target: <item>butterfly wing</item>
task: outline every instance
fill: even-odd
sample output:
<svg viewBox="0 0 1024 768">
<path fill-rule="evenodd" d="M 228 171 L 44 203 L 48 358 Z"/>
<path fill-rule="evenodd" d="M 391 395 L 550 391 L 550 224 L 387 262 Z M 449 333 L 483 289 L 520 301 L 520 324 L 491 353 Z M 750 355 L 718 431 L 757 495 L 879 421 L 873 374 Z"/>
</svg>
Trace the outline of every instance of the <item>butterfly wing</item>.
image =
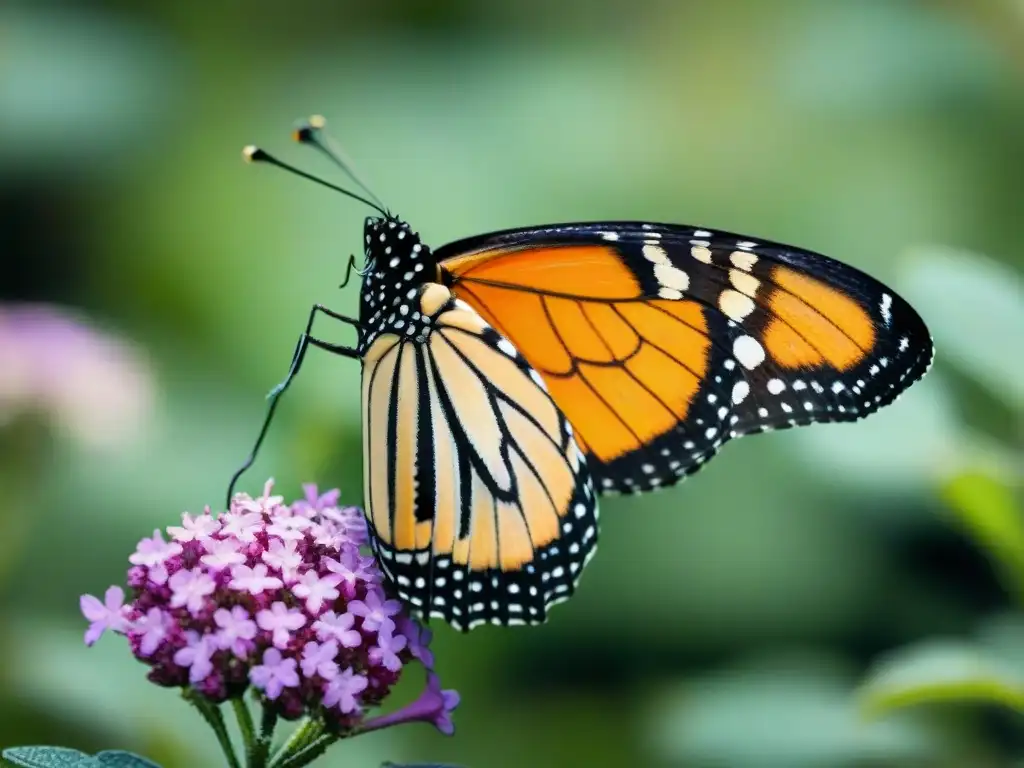
<svg viewBox="0 0 1024 768">
<path fill-rule="evenodd" d="M 934 353 L 926 326 L 914 310 L 892 290 L 857 269 L 807 250 L 727 233 L 674 225 L 615 222 L 563 225 L 495 233 L 453 243 L 436 251 L 441 280 L 515 345 L 546 382 L 551 395 L 573 425 L 599 491 L 634 492 L 671 484 L 702 466 L 728 438 L 811 423 L 856 420 L 889 403 L 926 372 Z"/>
<path fill-rule="evenodd" d="M 417 336 L 388 333 L 377 336 L 363 358 L 362 395 L 364 425 L 364 498 L 374 552 L 396 591 L 419 614 L 439 617 L 465 631 L 482 623 L 509 624 L 542 622 L 550 605 L 568 598 L 597 543 L 597 507 L 586 463 L 574 439 L 571 426 L 547 392 L 545 384 L 510 343 L 445 288 L 434 283 L 419 290 L 419 313 L 428 320 L 429 333 Z"/>
</svg>

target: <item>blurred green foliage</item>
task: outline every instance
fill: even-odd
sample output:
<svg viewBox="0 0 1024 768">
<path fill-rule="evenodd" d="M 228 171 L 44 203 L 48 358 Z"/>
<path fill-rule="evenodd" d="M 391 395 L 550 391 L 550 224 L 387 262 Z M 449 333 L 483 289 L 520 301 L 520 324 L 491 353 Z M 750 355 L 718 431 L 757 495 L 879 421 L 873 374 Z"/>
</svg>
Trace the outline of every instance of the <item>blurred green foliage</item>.
<svg viewBox="0 0 1024 768">
<path fill-rule="evenodd" d="M 5 2 L 0 9 L 0 299 L 78 306 L 100 327 L 137 345 L 152 366 L 157 397 L 140 438 L 113 451 L 85 448 L 26 415 L 0 425 L 0 745 L 49 742 L 85 750 L 127 748 L 168 766 L 215 765 L 218 746 L 178 696 L 151 686 L 115 639 L 86 650 L 76 596 L 122 582 L 130 546 L 186 509 L 220 504 L 227 478 L 255 438 L 266 390 L 281 378 L 311 302 L 352 311 L 358 287 L 337 291 L 348 253 L 360 250 L 363 210 L 312 185 L 240 163 L 240 147 L 255 140 L 305 168 L 330 175 L 322 160 L 286 143 L 291 119 L 322 111 L 381 197 L 434 244 L 490 229 L 572 219 L 635 218 L 705 225 L 799 244 L 834 255 L 887 281 L 918 307 L 936 335 L 937 368 L 898 403 L 862 424 L 818 427 L 740 441 L 677 490 L 604 503 L 602 546 L 576 596 L 541 629 L 456 633 L 438 627 L 437 658 L 444 682 L 464 694 L 453 740 L 413 728 L 345 743 L 325 765 L 373 766 L 384 760 L 457 762 L 469 766 L 1014 766 L 1024 759 L 1021 480 L 1024 401 L 1024 216 L 1024 9 L 1019 0 L 916 2 L 701 2 L 489 3 L 482 0 L 201 3 Z M 361 500 L 357 367 L 313 354 L 281 409 L 249 490 L 272 473 L 286 493 L 311 479 Z"/>
</svg>

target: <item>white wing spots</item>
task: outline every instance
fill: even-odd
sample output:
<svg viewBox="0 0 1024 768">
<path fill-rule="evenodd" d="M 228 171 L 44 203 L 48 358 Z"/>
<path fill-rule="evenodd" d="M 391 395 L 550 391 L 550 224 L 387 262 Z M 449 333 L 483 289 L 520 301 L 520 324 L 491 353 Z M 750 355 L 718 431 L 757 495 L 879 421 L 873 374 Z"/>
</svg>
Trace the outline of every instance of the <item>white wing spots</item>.
<svg viewBox="0 0 1024 768">
<path fill-rule="evenodd" d="M 503 337 L 497 343 L 498 348 L 508 356 L 513 358 L 517 357 L 517 351 L 513 344 Z"/>
<path fill-rule="evenodd" d="M 750 241 L 740 241 L 736 243 L 738 249 L 747 250 L 752 249 L 757 247 L 757 243 Z"/>
<path fill-rule="evenodd" d="M 672 288 L 661 287 L 659 290 L 659 297 L 670 300 L 680 300 L 684 294 L 679 290 Z"/>
<path fill-rule="evenodd" d="M 642 248 L 642 252 L 645 258 L 655 264 L 663 264 L 668 265 L 671 263 L 667 253 L 663 247 L 655 244 L 647 243 Z"/>
<path fill-rule="evenodd" d="M 659 283 L 662 287 L 674 289 L 678 291 L 686 291 L 689 286 L 689 277 L 685 272 L 670 264 L 657 263 L 654 268 L 654 274 Z"/>
<path fill-rule="evenodd" d="M 833 393 L 838 394 L 844 390 L 845 390 L 845 385 L 842 381 L 837 381 L 832 384 L 831 389 Z"/>
<path fill-rule="evenodd" d="M 718 431 L 717 428 L 711 427 L 706 430 L 705 435 L 708 440 L 713 439 L 716 435 Z"/>
<path fill-rule="evenodd" d="M 750 392 L 750 387 L 746 380 L 740 380 L 734 384 L 732 392 L 732 400 L 734 404 L 738 404 L 742 403 Z"/>
<path fill-rule="evenodd" d="M 793 409 L 792 408 L 791 406 L 784 402 L 780 404 L 783 411 L 787 413 L 791 413 Z"/>
<path fill-rule="evenodd" d="M 758 410 L 758 414 L 760 418 L 767 418 L 769 414 L 768 410 L 764 407 L 760 407 Z"/>
<path fill-rule="evenodd" d="M 725 369 L 730 371 L 734 369 L 736 365 L 735 359 L 730 358 L 725 360 L 723 364 Z"/>
<path fill-rule="evenodd" d="M 717 413 L 718 419 L 724 421 L 729 412 L 727 407 L 723 406 L 718 409 Z"/>
<path fill-rule="evenodd" d="M 713 235 L 710 231 L 699 229 L 693 231 L 693 235 L 696 237 L 710 237 Z"/>
<path fill-rule="evenodd" d="M 806 383 L 801 380 L 795 380 L 792 386 L 795 391 L 801 391 L 806 389 Z"/>
<path fill-rule="evenodd" d="M 735 251 L 730 254 L 730 262 L 736 267 L 747 272 L 749 272 L 758 261 L 758 257 L 752 253 L 744 251 Z"/>
<path fill-rule="evenodd" d="M 730 283 L 740 292 L 752 298 L 756 297 L 760 282 L 757 278 L 745 272 L 733 268 L 729 273 Z"/>
<path fill-rule="evenodd" d="M 739 337 L 734 341 L 733 348 L 733 353 L 736 359 L 746 368 L 751 370 L 755 368 L 763 362 L 765 358 L 765 350 L 757 340 L 750 336 L 745 335 Z"/>
<path fill-rule="evenodd" d="M 898 349 L 902 352 L 906 350 L 909 346 L 909 341 L 908 337 L 904 336 L 899 340 Z"/>
<path fill-rule="evenodd" d="M 892 296 L 883 292 L 880 305 L 880 311 L 883 321 L 887 327 L 890 325 L 892 317 L 891 312 L 892 300 Z"/>
<path fill-rule="evenodd" d="M 720 311 L 732 320 L 739 322 L 746 318 L 755 310 L 756 306 L 752 299 L 747 295 L 731 289 L 728 289 L 721 292 L 718 302 Z"/>
<path fill-rule="evenodd" d="M 812 411 L 814 407 L 813 403 L 810 401 L 805 401 L 804 403 L 804 407 L 806 411 Z"/>
<path fill-rule="evenodd" d="M 691 256 L 695 259 L 706 264 L 712 264 L 712 259 L 711 250 L 705 246 L 695 246 L 691 248 Z"/>
<path fill-rule="evenodd" d="M 708 402 L 713 404 L 713 403 L 717 402 L 717 395 L 713 393 L 708 393 L 707 398 Z"/>
<path fill-rule="evenodd" d="M 620 239 L 618 233 L 614 232 L 601 232 L 600 235 L 604 240 L 609 241 L 617 241 Z"/>
</svg>

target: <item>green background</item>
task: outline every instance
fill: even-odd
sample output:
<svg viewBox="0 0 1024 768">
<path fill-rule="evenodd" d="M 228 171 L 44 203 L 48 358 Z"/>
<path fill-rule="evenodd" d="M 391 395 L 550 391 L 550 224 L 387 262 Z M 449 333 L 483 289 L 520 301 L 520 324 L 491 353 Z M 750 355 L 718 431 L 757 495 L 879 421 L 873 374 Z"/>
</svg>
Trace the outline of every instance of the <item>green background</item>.
<svg viewBox="0 0 1024 768">
<path fill-rule="evenodd" d="M 338 179 L 325 160 L 287 138 L 294 118 L 321 112 L 378 194 L 433 245 L 492 229 L 578 219 L 645 219 L 721 228 L 821 250 L 875 274 L 915 304 L 933 330 L 939 357 L 933 372 L 894 406 L 863 423 L 784 432 L 733 443 L 701 473 L 672 491 L 603 503 L 602 543 L 575 596 L 542 628 L 456 632 L 435 626 L 438 672 L 464 696 L 451 740 L 416 725 L 335 746 L 324 765 L 373 766 L 384 760 L 445 760 L 476 768 L 512 766 L 1024 766 L 1024 623 L 1017 606 L 1024 589 L 1024 533 L 1020 517 L 1024 382 L 1024 4 L 1018 0 L 922 2 L 488 2 L 484 0 L 7 2 L 0 7 L 0 306 L 28 300 L 75 308 L 89 324 L 132 345 L 146 366 L 139 409 L 122 409 L 119 388 L 74 381 L 90 408 L 113 410 L 125 433 L 102 447 L 53 426 L 51 418 L 0 405 L 0 745 L 48 742 L 85 749 L 129 748 L 170 766 L 217 764 L 216 743 L 176 694 L 149 685 L 119 637 L 85 649 L 77 596 L 123 582 L 127 555 L 140 537 L 222 498 L 227 477 L 252 445 L 268 389 L 282 377 L 312 302 L 354 313 L 358 286 L 337 290 L 349 252 L 360 253 L 364 208 L 271 168 L 243 166 L 239 149 L 252 141 L 307 169 Z M 255 493 L 270 474 L 290 498 L 305 480 L 340 487 L 347 502 L 362 498 L 357 364 L 314 353 L 281 407 L 265 451 L 244 486 Z M 888 709 L 934 696 L 982 701 Z M 323 334 L 351 343 L 343 327 Z M 885 712 L 865 719 L 865 702 Z"/>
</svg>

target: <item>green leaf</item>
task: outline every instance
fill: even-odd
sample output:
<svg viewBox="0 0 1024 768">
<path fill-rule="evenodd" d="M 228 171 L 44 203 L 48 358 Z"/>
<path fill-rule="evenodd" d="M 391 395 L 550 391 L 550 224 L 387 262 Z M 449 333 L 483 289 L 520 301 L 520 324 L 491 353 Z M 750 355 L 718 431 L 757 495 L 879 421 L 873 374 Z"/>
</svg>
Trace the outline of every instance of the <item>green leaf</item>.
<svg viewBox="0 0 1024 768">
<path fill-rule="evenodd" d="M 121 750 L 108 750 L 97 753 L 96 757 L 103 766 L 113 768 L 160 768 L 159 764 L 140 756 L 130 752 Z"/>
<path fill-rule="evenodd" d="M 941 489 L 942 497 L 973 537 L 992 557 L 1003 572 L 1006 585 L 1024 603 L 1024 520 L 1012 490 L 1006 483 L 982 471 L 967 471 L 955 476 L 943 484 Z"/>
<path fill-rule="evenodd" d="M 929 703 L 956 702 L 994 703 L 1024 712 L 1024 677 L 996 654 L 983 646 L 961 641 L 934 640 L 920 643 L 896 651 L 879 662 L 869 674 L 860 691 L 862 706 L 868 715 L 880 715 L 896 709 Z"/>
<path fill-rule="evenodd" d="M 101 763 L 94 758 L 77 750 L 68 748 L 47 746 L 26 746 L 9 748 L 0 753 L 5 760 L 13 765 L 25 768 L 100 768 Z"/>
<path fill-rule="evenodd" d="M 946 247 L 931 246 L 914 250 L 915 264 L 904 282 L 904 294 L 922 314 L 935 337 L 937 352 L 941 359 L 951 361 L 1012 406 L 1024 407 L 1024 357 L 1013 353 L 1013 340 L 1024 338 L 1024 286 L 1019 275 L 1005 265 L 979 255 Z"/>
<path fill-rule="evenodd" d="M 652 704 L 650 741 L 665 762 L 673 764 L 729 766 L 733 768 L 808 768 L 859 765 L 873 760 L 895 765 L 916 764 L 941 753 L 942 748 L 931 734 L 907 718 L 864 723 L 843 670 L 834 660 L 800 655 L 758 660 L 755 667 L 737 667 L 688 681 Z"/>
</svg>

